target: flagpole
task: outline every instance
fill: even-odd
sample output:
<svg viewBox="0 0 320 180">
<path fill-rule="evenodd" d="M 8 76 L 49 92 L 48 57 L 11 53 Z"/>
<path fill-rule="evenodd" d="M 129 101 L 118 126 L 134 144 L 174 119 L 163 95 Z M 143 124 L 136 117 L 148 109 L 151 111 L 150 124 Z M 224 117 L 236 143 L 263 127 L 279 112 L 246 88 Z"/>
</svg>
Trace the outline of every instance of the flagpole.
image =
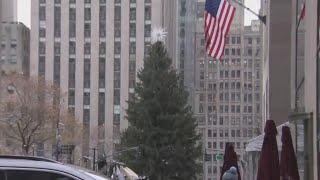
<svg viewBox="0 0 320 180">
<path fill-rule="evenodd" d="M 244 8 L 245 9 L 247 10 L 259 18 L 260 21 L 263 22 L 264 25 L 266 25 L 266 15 L 260 15 L 249 8 L 242 3 L 236 0 L 231 0 L 233 1 Z"/>
</svg>

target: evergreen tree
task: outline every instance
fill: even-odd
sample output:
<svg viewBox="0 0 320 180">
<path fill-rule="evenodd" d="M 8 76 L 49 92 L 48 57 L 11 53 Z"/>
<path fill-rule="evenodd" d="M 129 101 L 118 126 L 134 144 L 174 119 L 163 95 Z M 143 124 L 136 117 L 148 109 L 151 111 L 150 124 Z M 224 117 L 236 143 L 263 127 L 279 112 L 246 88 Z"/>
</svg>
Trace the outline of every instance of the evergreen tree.
<svg viewBox="0 0 320 180">
<path fill-rule="evenodd" d="M 161 42 L 156 42 L 151 47 L 150 55 L 144 61 L 144 68 L 138 72 L 138 76 L 139 80 L 136 86 L 134 97 L 128 101 L 129 107 L 127 110 L 127 118 L 129 122 L 129 126 L 123 133 L 121 139 L 121 148 L 139 147 L 136 152 L 128 152 L 124 153 L 120 156 L 120 160 L 125 163 L 131 168 L 139 174 L 148 176 L 151 180 L 189 180 L 196 179 L 195 176 L 201 171 L 201 167 L 199 163 L 201 156 L 201 148 L 198 142 L 200 138 L 196 131 L 197 124 L 190 107 L 187 105 L 188 95 L 181 84 L 178 73 L 172 67 L 172 62 L 168 55 L 166 50 Z"/>
</svg>

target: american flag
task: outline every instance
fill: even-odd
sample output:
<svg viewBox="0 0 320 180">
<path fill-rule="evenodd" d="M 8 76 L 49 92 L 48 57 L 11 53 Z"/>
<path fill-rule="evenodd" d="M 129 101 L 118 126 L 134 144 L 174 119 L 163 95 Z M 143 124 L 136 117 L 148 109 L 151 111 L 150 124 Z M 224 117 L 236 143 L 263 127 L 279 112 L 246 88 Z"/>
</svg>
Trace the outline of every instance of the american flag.
<svg viewBox="0 0 320 180">
<path fill-rule="evenodd" d="M 208 54 L 209 55 L 215 59 L 216 59 L 220 60 L 222 56 L 224 51 L 226 35 L 228 34 L 231 24 L 235 14 L 235 8 L 226 0 L 206 0 L 205 7 L 205 29 L 204 27 L 205 34 L 206 46 L 206 50 Z"/>
</svg>

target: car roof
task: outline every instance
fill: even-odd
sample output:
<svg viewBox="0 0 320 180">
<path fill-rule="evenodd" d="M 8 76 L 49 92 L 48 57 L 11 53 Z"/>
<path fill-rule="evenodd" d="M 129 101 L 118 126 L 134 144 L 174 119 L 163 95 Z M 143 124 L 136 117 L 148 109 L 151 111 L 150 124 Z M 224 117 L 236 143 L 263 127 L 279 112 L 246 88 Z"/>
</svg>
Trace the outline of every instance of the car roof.
<svg viewBox="0 0 320 180">
<path fill-rule="evenodd" d="M 33 169 L 50 170 L 57 171 L 72 175 L 81 178 L 89 179 L 93 179 L 93 178 L 80 171 L 80 167 L 78 170 L 75 166 L 72 167 L 65 164 L 46 159 L 41 160 L 33 159 L 27 159 L 19 158 L 15 159 L 12 157 L 7 158 L 5 157 L 0 157 L 0 169 L 14 168 L 18 168 L 29 169 L 27 168 Z M 88 170 L 87 172 L 93 173 Z"/>
</svg>

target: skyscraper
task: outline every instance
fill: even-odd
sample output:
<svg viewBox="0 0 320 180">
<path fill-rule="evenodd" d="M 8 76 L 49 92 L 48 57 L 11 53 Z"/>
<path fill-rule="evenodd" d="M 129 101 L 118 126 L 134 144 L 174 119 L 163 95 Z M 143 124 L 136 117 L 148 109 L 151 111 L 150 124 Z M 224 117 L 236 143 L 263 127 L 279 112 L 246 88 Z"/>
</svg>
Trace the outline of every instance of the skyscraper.
<svg viewBox="0 0 320 180">
<path fill-rule="evenodd" d="M 261 62 L 260 21 L 252 21 L 251 26 L 244 26 L 244 9 L 237 4 L 233 3 L 236 8 L 236 13 L 231 28 L 230 32 L 226 40 L 226 46 L 222 60 L 218 61 L 208 57 L 205 51 L 205 45 L 203 25 L 204 15 L 204 2 L 198 0 L 197 7 L 197 21 L 195 41 L 196 42 L 195 57 L 196 55 L 195 72 L 194 103 L 194 109 L 202 136 L 203 151 L 206 155 L 203 164 L 204 164 L 203 179 L 219 179 L 223 162 L 220 155 L 223 155 L 226 142 L 230 142 L 234 146 L 239 158 L 238 164 L 241 168 L 241 161 L 245 159 L 244 155 L 247 141 L 259 133 L 259 124 L 261 121 L 261 71 L 260 66 Z"/>
<path fill-rule="evenodd" d="M 33 0 L 31 18 L 31 44 L 34 48 L 31 52 L 31 75 L 44 76 L 47 81 L 55 82 L 67 94 L 67 98 L 63 101 L 62 106 L 69 109 L 69 112 L 74 113 L 79 120 L 83 123 L 85 131 L 82 149 L 85 156 L 93 152 L 89 148 L 98 148 L 98 152 L 110 154 L 120 139 L 120 132 L 128 126 L 125 110 L 127 106 L 127 100 L 133 95 L 137 72 L 143 65 L 143 59 L 149 53 L 151 31 L 153 27 L 165 27 L 170 34 L 176 26 L 169 26 L 168 17 L 173 14 L 177 16 L 177 1 L 152 0 L 94 0 Z M 170 47 L 171 42 L 166 44 Z"/>
</svg>

